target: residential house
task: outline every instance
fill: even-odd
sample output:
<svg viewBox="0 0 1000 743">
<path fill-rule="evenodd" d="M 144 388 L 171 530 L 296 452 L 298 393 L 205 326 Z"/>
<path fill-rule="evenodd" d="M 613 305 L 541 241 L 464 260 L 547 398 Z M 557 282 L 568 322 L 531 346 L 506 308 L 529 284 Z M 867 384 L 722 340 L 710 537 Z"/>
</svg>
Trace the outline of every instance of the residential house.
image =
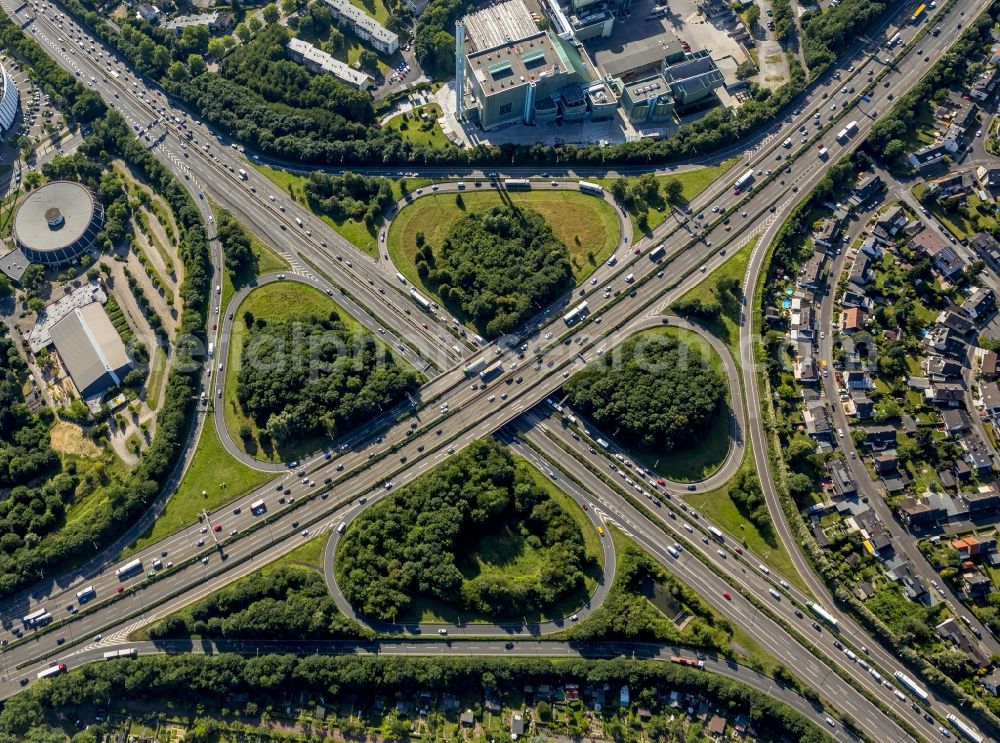
<svg viewBox="0 0 1000 743">
<path fill-rule="evenodd" d="M 791 313 L 789 321 L 790 339 L 794 342 L 800 342 L 804 341 L 810 343 L 815 334 L 814 327 L 814 313 L 811 305 L 805 305 L 798 310 Z"/>
<path fill-rule="evenodd" d="M 901 502 L 899 510 L 901 516 L 911 530 L 919 530 L 931 526 L 946 517 L 947 513 L 943 507 L 931 503 L 926 500 L 918 500 L 914 498 L 908 498 Z"/>
<path fill-rule="evenodd" d="M 461 713 L 460 718 L 460 724 L 465 727 L 473 727 L 475 724 L 475 718 L 473 713 L 471 709 L 468 709 Z"/>
<path fill-rule="evenodd" d="M 976 170 L 976 177 L 982 187 L 987 189 L 1000 188 L 1000 168 L 995 168 L 983 166 L 979 166 Z"/>
<path fill-rule="evenodd" d="M 877 261 L 881 259 L 883 252 L 875 237 L 867 237 L 859 247 L 859 251 L 864 253 L 874 260 Z"/>
<path fill-rule="evenodd" d="M 965 653 L 974 665 L 985 668 L 990 666 L 989 660 L 969 639 L 965 632 L 954 617 L 950 617 L 935 627 L 938 635 L 944 640 L 950 643 L 961 652 Z"/>
<path fill-rule="evenodd" d="M 874 226 L 874 231 L 875 235 L 882 235 L 892 238 L 905 226 L 908 220 L 904 209 L 901 206 L 897 205 L 882 213 L 875 221 Z"/>
<path fill-rule="evenodd" d="M 958 383 L 934 383 L 924 390 L 924 398 L 928 403 L 951 408 L 955 408 L 962 404 L 964 399 L 965 389 L 963 385 Z"/>
<path fill-rule="evenodd" d="M 859 252 L 854 261 L 849 272 L 849 282 L 855 287 L 862 290 L 874 279 L 874 272 L 871 267 L 871 260 L 867 254 Z"/>
<path fill-rule="evenodd" d="M 882 475 L 896 471 L 898 467 L 898 457 L 895 450 L 887 450 L 875 453 L 872 458 L 875 470 L 877 474 Z"/>
<path fill-rule="evenodd" d="M 998 375 L 998 366 L 997 368 L 998 357 L 996 351 L 986 351 L 982 357 L 980 368 L 980 375 L 983 379 L 990 380 L 995 380 Z"/>
<path fill-rule="evenodd" d="M 977 437 L 971 435 L 965 438 L 962 443 L 967 449 L 965 459 L 976 473 L 981 477 L 987 477 L 992 476 L 993 466 L 992 454 L 983 446 Z M 971 439 L 975 442 L 972 446 L 968 445 Z"/>
<path fill-rule="evenodd" d="M 846 498 L 855 496 L 857 493 L 857 485 L 852 476 L 848 467 L 843 459 L 837 458 L 831 465 L 831 476 L 832 488 L 834 496 L 838 498 Z"/>
<path fill-rule="evenodd" d="M 936 196 L 939 201 L 944 201 L 962 197 L 968 194 L 974 186 L 971 174 L 967 172 L 953 173 L 932 180 L 927 183 L 927 192 Z"/>
<path fill-rule="evenodd" d="M 897 431 L 893 426 L 883 425 L 874 425 L 863 428 L 864 434 L 863 445 L 873 451 L 881 451 L 887 448 L 895 448 L 897 441 Z"/>
<path fill-rule="evenodd" d="M 993 669 L 990 673 L 980 679 L 981 684 L 991 693 L 995 696 L 1000 696 L 1000 666 Z"/>
<path fill-rule="evenodd" d="M 1000 385 L 995 381 L 983 384 L 980 388 L 984 405 L 984 409 L 990 416 L 1000 419 Z"/>
<path fill-rule="evenodd" d="M 919 171 L 929 167 L 941 161 L 948 153 L 944 146 L 938 142 L 924 147 L 914 152 L 909 154 L 908 159 L 912 167 Z"/>
<path fill-rule="evenodd" d="M 863 328 L 866 320 L 866 315 L 860 308 L 854 307 L 846 308 L 841 314 L 840 319 L 840 327 L 843 332 L 848 333 L 853 333 Z"/>
<path fill-rule="evenodd" d="M 986 101 L 994 91 L 1000 81 L 1000 71 L 995 67 L 989 67 L 983 71 L 969 87 L 969 93 L 972 98 L 981 101 Z"/>
<path fill-rule="evenodd" d="M 873 198 L 883 190 L 884 184 L 880 176 L 876 174 L 862 173 L 859 175 L 849 200 L 856 205 L 861 205 Z"/>
<path fill-rule="evenodd" d="M 830 411 L 825 402 L 821 400 L 817 400 L 806 405 L 803 412 L 803 417 L 806 427 L 807 433 L 816 438 L 831 438 L 833 434 L 834 428 Z"/>
<path fill-rule="evenodd" d="M 805 384 L 810 384 L 818 382 L 817 365 L 814 358 L 810 355 L 796 361 L 793 366 L 794 379 L 799 382 Z"/>
<path fill-rule="evenodd" d="M 964 269 L 964 265 L 946 240 L 931 229 L 924 229 L 911 238 L 911 246 L 918 252 L 930 258 L 936 271 L 945 278 L 951 280 Z"/>
<path fill-rule="evenodd" d="M 970 241 L 969 245 L 976 254 L 989 265 L 995 269 L 1000 268 L 1000 242 L 989 233 L 982 232 L 975 235 Z"/>
<path fill-rule="evenodd" d="M 874 402 L 867 392 L 855 390 L 851 392 L 851 394 L 846 406 L 847 413 L 859 419 L 867 419 L 874 416 Z"/>
<path fill-rule="evenodd" d="M 971 422 L 966 411 L 959 408 L 954 408 L 943 411 L 942 416 L 942 420 L 944 428 L 950 435 L 955 436 L 962 434 L 968 431 L 971 426 Z"/>
<path fill-rule="evenodd" d="M 159 19 L 160 12 L 158 8 L 148 3 L 140 3 L 136 9 L 136 15 L 137 19 L 146 21 L 152 24 L 157 24 Z"/>
<path fill-rule="evenodd" d="M 905 596 L 913 601 L 919 601 L 923 598 L 928 595 L 927 589 L 922 580 L 915 570 L 911 562 L 905 561 L 892 568 L 889 572 L 889 577 L 900 582 L 903 587 Z"/>
<path fill-rule="evenodd" d="M 962 309 L 977 323 L 981 323 L 994 314 L 996 310 L 996 298 L 994 293 L 990 288 L 984 287 L 977 287 L 962 305 Z"/>
<path fill-rule="evenodd" d="M 799 272 L 797 283 L 800 287 L 814 290 L 820 288 L 824 283 L 824 255 L 821 253 L 814 253 L 802 267 Z"/>
<path fill-rule="evenodd" d="M 230 10 L 223 10 L 218 12 L 214 22 L 209 25 L 210 30 L 216 33 L 229 33 L 236 27 L 236 19 L 234 13 Z"/>
<path fill-rule="evenodd" d="M 867 371 L 857 370 L 850 370 L 843 373 L 844 382 L 846 387 L 853 390 L 867 390 L 874 389 L 875 386 L 868 374 Z"/>
<path fill-rule="evenodd" d="M 814 234 L 813 238 L 816 245 L 826 248 L 832 248 L 837 241 L 840 233 L 840 222 L 831 217 L 825 219 L 822 223 L 820 229 Z"/>
<path fill-rule="evenodd" d="M 940 354 L 956 357 L 964 355 L 968 346 L 963 336 L 948 328 L 939 325 L 932 328 L 924 338 L 923 343 L 927 348 Z"/>
<path fill-rule="evenodd" d="M 928 356 L 924 362 L 923 366 L 929 378 L 933 381 L 944 381 L 961 377 L 963 366 L 956 360 L 940 356 Z"/>
<path fill-rule="evenodd" d="M 967 572 L 962 574 L 963 584 L 963 589 L 967 596 L 971 598 L 986 596 L 991 592 L 991 583 L 988 577 L 978 572 Z"/>
<path fill-rule="evenodd" d="M 976 328 L 975 324 L 963 310 L 953 305 L 939 313 L 936 319 L 937 324 L 941 325 L 954 331 L 960 335 L 965 336 L 969 336 Z"/>
<path fill-rule="evenodd" d="M 858 291 L 853 291 L 849 286 L 841 297 L 840 303 L 844 308 L 855 307 L 869 311 L 875 306 L 871 299 Z"/>
<path fill-rule="evenodd" d="M 960 497 L 965 504 L 968 510 L 969 516 L 973 518 L 980 517 L 988 513 L 993 513 L 1000 509 L 1000 492 L 986 487 L 983 492 L 967 493 L 962 493 Z"/>
<path fill-rule="evenodd" d="M 952 541 L 951 546 L 958 552 L 959 556 L 963 561 L 975 558 L 985 557 L 996 550 L 996 538 L 989 536 L 981 536 L 969 535 Z"/>
</svg>

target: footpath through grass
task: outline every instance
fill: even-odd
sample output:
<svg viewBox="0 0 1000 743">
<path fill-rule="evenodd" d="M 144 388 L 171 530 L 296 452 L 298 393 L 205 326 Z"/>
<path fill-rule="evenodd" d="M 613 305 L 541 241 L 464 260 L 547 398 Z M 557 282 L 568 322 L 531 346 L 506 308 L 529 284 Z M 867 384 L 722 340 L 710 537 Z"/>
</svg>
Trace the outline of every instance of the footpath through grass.
<svg viewBox="0 0 1000 743">
<path fill-rule="evenodd" d="M 449 228 L 467 211 L 480 211 L 507 203 L 533 209 L 541 214 L 553 228 L 554 234 L 568 247 L 575 281 L 580 283 L 615 250 L 621 239 L 620 224 L 613 208 L 604 200 L 576 191 L 549 191 L 501 192 L 488 188 L 488 182 L 483 182 L 482 190 L 468 190 L 459 195 L 464 206 L 460 206 L 455 194 L 434 194 L 420 197 L 400 211 L 392 222 L 387 238 L 388 252 L 395 266 L 412 283 L 440 304 L 446 304 L 420 280 L 415 265 L 417 232 L 422 232 L 427 242 L 437 251 Z"/>
<path fill-rule="evenodd" d="M 320 290 L 297 281 L 268 283 L 250 292 L 235 310 L 225 372 L 226 377 L 222 401 L 226 426 L 237 445 L 256 458 L 271 462 L 299 459 L 305 454 L 321 448 L 329 439 L 323 436 L 313 436 L 301 438 L 278 450 L 272 448 L 255 421 L 244 413 L 237 397 L 237 378 L 242 365 L 242 351 L 248 332 L 244 318 L 247 313 L 272 323 L 285 321 L 295 317 L 311 314 L 325 317 L 332 311 L 336 311 L 352 334 L 363 329 L 346 311 Z M 252 435 L 246 440 L 238 434 L 244 426 L 249 426 Z"/>
<path fill-rule="evenodd" d="M 140 537 L 127 553 L 136 552 L 195 523 L 202 509 L 212 511 L 241 495 L 257 488 L 273 478 L 274 474 L 255 470 L 243 464 L 228 454 L 215 431 L 214 421 L 207 420 L 192 460 L 176 492 L 168 502 L 166 508 L 147 533 Z"/>
<path fill-rule="evenodd" d="M 281 191 L 287 194 L 294 200 L 308 208 L 352 244 L 372 256 L 377 255 L 378 247 L 377 227 L 368 227 L 364 222 L 351 219 L 335 220 L 328 215 L 311 209 L 305 194 L 305 187 L 309 177 L 265 165 L 255 163 L 255 167 Z M 431 184 L 434 180 L 427 178 L 400 178 L 391 180 L 394 199 L 399 200 L 404 194 Z"/>
</svg>

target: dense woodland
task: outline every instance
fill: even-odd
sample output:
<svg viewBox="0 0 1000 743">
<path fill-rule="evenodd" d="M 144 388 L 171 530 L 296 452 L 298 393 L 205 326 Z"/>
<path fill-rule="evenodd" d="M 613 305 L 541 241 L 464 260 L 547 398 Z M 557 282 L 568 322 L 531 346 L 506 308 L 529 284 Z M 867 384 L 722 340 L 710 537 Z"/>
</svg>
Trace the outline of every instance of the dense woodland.
<svg viewBox="0 0 1000 743">
<path fill-rule="evenodd" d="M 223 249 L 225 267 L 233 275 L 238 275 L 246 271 L 255 271 L 256 265 L 256 256 L 253 251 L 251 235 L 243 225 L 229 212 L 221 209 L 217 221 L 217 236 Z"/>
<path fill-rule="evenodd" d="M 347 432 L 390 408 L 419 384 L 414 370 L 399 366 L 392 353 L 367 332 L 353 333 L 334 310 L 326 318 L 308 315 L 281 322 L 269 322 L 264 318 L 244 318 L 249 332 L 242 349 L 241 366 L 237 379 L 237 399 L 244 410 L 278 444 L 303 436 L 318 433 L 333 437 Z"/>
<path fill-rule="evenodd" d="M 339 548 L 336 563 L 338 586 L 353 605 L 369 616 L 386 621 L 404 615 L 419 594 L 459 608 L 503 618 L 539 611 L 581 588 L 587 559 L 579 525 L 496 441 L 479 441 L 365 511 L 353 521 Z M 536 549 L 543 548 L 544 562 L 537 576 L 477 575 L 469 579 L 460 568 L 460 562 L 473 553 L 482 537 L 510 530 Z"/>
<path fill-rule="evenodd" d="M 471 212 L 458 219 L 449 229 L 441 245 L 435 248 L 418 237 L 417 272 L 445 302 L 456 306 L 469 317 L 483 335 L 492 337 L 511 332 L 566 290 L 573 278 L 568 248 L 556 238 L 551 227 L 537 211 L 513 206 L 497 206 L 482 212 Z"/>
<path fill-rule="evenodd" d="M 339 611 L 322 575 L 308 568 L 297 566 L 283 566 L 278 568 L 255 573 L 217 591 L 187 608 L 151 626 L 149 632 L 150 639 L 181 638 L 196 635 L 203 637 L 234 639 L 239 638 L 270 638 L 278 640 L 337 639 L 355 639 L 371 636 L 370 632 L 346 617 Z"/>
<path fill-rule="evenodd" d="M 726 384 L 720 373 L 704 365 L 701 355 L 673 337 L 641 335 L 630 339 L 603 358 L 602 364 L 592 364 L 569 380 L 565 388 L 573 405 L 585 415 L 593 419 L 603 430 L 616 436 L 629 446 L 644 450 L 666 452 L 695 446 L 703 439 L 725 398 Z"/>
<path fill-rule="evenodd" d="M 304 188 L 309 205 L 316 211 L 327 215 L 336 220 L 348 218 L 358 221 L 362 221 L 369 226 L 374 225 L 376 221 L 393 203 L 392 182 L 386 177 L 371 177 L 352 172 L 348 172 L 338 175 L 331 175 L 318 171 L 312 171 Z"/>
<path fill-rule="evenodd" d="M 165 699 L 193 707 L 203 705 L 215 709 L 228 705 L 228 695 L 245 692 L 258 710 L 289 697 L 289 690 L 335 699 L 355 696 L 359 703 L 369 707 L 377 696 L 413 695 L 422 691 L 478 695 L 489 688 L 505 693 L 520 693 L 524 684 L 564 684 L 630 686 L 632 698 L 646 704 L 657 715 L 671 713 L 660 699 L 662 689 L 672 689 L 709 699 L 735 711 L 745 711 L 764 739 L 786 738 L 803 743 L 826 741 L 825 734 L 788 706 L 748 686 L 719 675 L 668 663 L 639 660 L 542 659 L 505 657 L 414 658 L 372 655 L 338 657 L 273 655 L 245 658 L 234 654 L 202 655 L 185 654 L 169 656 L 147 656 L 132 660 L 96 663 L 36 685 L 5 702 L 0 717 L 0 743 L 14 743 L 29 731 L 46 732 L 45 710 L 56 710 L 69 716 L 76 705 L 103 704 L 123 696 L 132 701 L 161 702 Z M 97 743 L 109 730 L 102 724 L 74 736 L 75 743 Z M 218 740 L 216 734 L 196 735 L 197 724 L 185 732 L 187 743 L 207 743 Z"/>
</svg>

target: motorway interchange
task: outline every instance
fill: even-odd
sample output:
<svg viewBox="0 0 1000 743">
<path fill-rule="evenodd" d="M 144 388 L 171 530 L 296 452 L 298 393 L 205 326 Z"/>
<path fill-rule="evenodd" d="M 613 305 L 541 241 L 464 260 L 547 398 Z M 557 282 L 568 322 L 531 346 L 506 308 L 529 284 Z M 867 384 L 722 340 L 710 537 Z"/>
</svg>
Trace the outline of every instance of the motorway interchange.
<svg viewBox="0 0 1000 743">
<path fill-rule="evenodd" d="M 644 514 L 596 472 L 608 470 L 605 459 L 556 425 L 544 426 L 538 404 L 557 392 L 565 378 L 644 320 L 659 318 L 661 310 L 725 260 L 725 256 L 758 236 L 745 284 L 753 287 L 764 265 L 765 249 L 790 208 L 822 178 L 828 165 L 858 145 L 881 110 L 919 78 L 912 44 L 896 51 L 890 63 L 858 51 L 839 76 L 820 79 L 796 104 L 796 113 L 758 138 L 741 163 L 692 202 L 690 218 L 669 219 L 649 238 L 622 246 L 617 265 L 599 268 L 597 287 L 588 284 L 538 316 L 501 355 L 512 360 L 527 343 L 526 357 L 517 370 L 507 370 L 487 388 L 508 392 L 508 399 L 489 401 L 488 390 L 473 389 L 460 368 L 480 356 L 496 359 L 498 346 L 478 342 L 456 329 L 450 318 L 419 313 L 389 264 L 375 263 L 251 169 L 245 182 L 237 174 L 247 163 L 238 148 L 231 147 L 106 52 L 68 55 L 61 48 L 72 26 L 40 11 L 26 29 L 63 65 L 88 82 L 135 127 L 162 161 L 190 187 L 207 220 L 210 216 L 206 194 L 230 210 L 290 261 L 297 276 L 338 294 L 338 301 L 368 329 L 387 328 L 386 339 L 430 378 L 413 405 L 396 411 L 290 471 L 286 467 L 273 483 L 136 555 L 147 567 L 155 559 L 174 564 L 148 583 L 141 572 L 120 582 L 113 570 L 120 564 L 106 555 L 107 569 L 76 576 L 3 603 L 4 617 L 22 616 L 45 605 L 57 615 L 58 624 L 37 637 L 11 643 L 2 654 L 8 696 L 52 661 L 81 662 L 96 644 L 120 643 L 130 629 L 171 612 L 296 547 L 302 530 L 328 531 L 386 492 L 413 479 L 468 442 L 512 427 L 541 451 L 567 489 L 577 482 L 577 499 L 589 498 L 590 512 L 617 523 L 735 623 L 745 628 L 766 648 L 875 740 L 900 740 L 912 737 L 885 709 L 929 739 L 947 713 L 969 722 L 948 700 L 932 697 L 927 709 L 939 717 L 933 723 L 924 718 L 924 707 L 900 699 L 884 683 L 903 667 L 847 617 L 835 611 L 832 600 L 800 556 L 769 481 L 750 342 L 741 343 L 741 365 L 749 421 L 743 433 L 755 457 L 775 525 L 813 596 L 807 596 L 778 575 L 757 570 L 757 556 L 739 557 L 707 538 L 705 520 L 672 507 L 667 499 Z M 882 676 L 882 683 L 834 644 L 828 628 L 817 630 L 794 613 L 818 598 L 840 626 L 837 642 L 866 654 Z M 962 21 L 986 5 L 967 0 L 936 21 L 946 32 L 922 43 L 924 53 L 940 57 Z M 224 359 L 228 314 L 215 295 L 209 322 L 219 326 L 214 338 Z M 751 194 L 735 194 L 731 185 L 747 164 L 761 173 Z M 87 584 L 98 592 L 88 611 L 70 615 L 65 608 Z M 567 305 L 587 301 L 587 318 L 569 328 L 561 319 Z M 634 292 L 605 298 L 602 287 L 611 283 L 621 288 L 625 274 L 635 274 Z M 430 170 L 420 175 L 490 181 L 483 173 Z M 860 132 L 843 145 L 833 134 L 849 120 L 857 120 Z M 269 502 L 266 517 L 254 517 L 247 506 L 261 496 Z M 510 638 L 533 637 L 538 627 L 503 627 Z M 659 263 L 648 260 L 649 251 L 663 243 L 666 257 Z M 446 629 L 453 634 L 479 634 L 475 626 Z M 668 557 L 667 546 L 681 545 L 679 560 Z M 829 732 L 846 740 L 850 733 L 836 724 Z M 216 272 L 222 264 L 217 242 L 212 242 Z M 592 174 L 582 171 L 555 173 L 557 179 Z M 515 442 L 515 448 L 533 459 L 541 455 Z M 741 333 L 749 339 L 752 318 L 745 317 Z M 831 154 L 827 161 L 818 156 L 820 145 Z M 531 175 L 515 168 L 503 175 Z M 187 129 L 200 143 L 188 145 Z M 287 502 L 279 509 L 278 490 Z M 727 215 L 733 230 L 721 225 Z"/>
</svg>

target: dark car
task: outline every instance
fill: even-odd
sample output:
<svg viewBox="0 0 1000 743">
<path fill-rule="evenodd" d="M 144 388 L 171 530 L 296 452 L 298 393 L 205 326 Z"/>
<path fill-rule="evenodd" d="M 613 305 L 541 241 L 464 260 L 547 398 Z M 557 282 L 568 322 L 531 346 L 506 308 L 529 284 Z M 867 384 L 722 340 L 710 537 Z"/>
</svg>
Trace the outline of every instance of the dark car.
<svg viewBox="0 0 1000 743">
<path fill-rule="evenodd" d="M 324 479 L 324 484 L 331 484 L 332 482 L 332 478 L 330 477 L 328 477 Z"/>
<path fill-rule="evenodd" d="M 286 501 L 287 500 L 283 497 L 280 497 L 278 500 L 279 504 L 284 504 Z"/>
<path fill-rule="evenodd" d="M 297 521 L 293 521 L 292 524 L 293 529 L 296 528 L 298 528 L 299 524 L 299 522 Z"/>
</svg>

